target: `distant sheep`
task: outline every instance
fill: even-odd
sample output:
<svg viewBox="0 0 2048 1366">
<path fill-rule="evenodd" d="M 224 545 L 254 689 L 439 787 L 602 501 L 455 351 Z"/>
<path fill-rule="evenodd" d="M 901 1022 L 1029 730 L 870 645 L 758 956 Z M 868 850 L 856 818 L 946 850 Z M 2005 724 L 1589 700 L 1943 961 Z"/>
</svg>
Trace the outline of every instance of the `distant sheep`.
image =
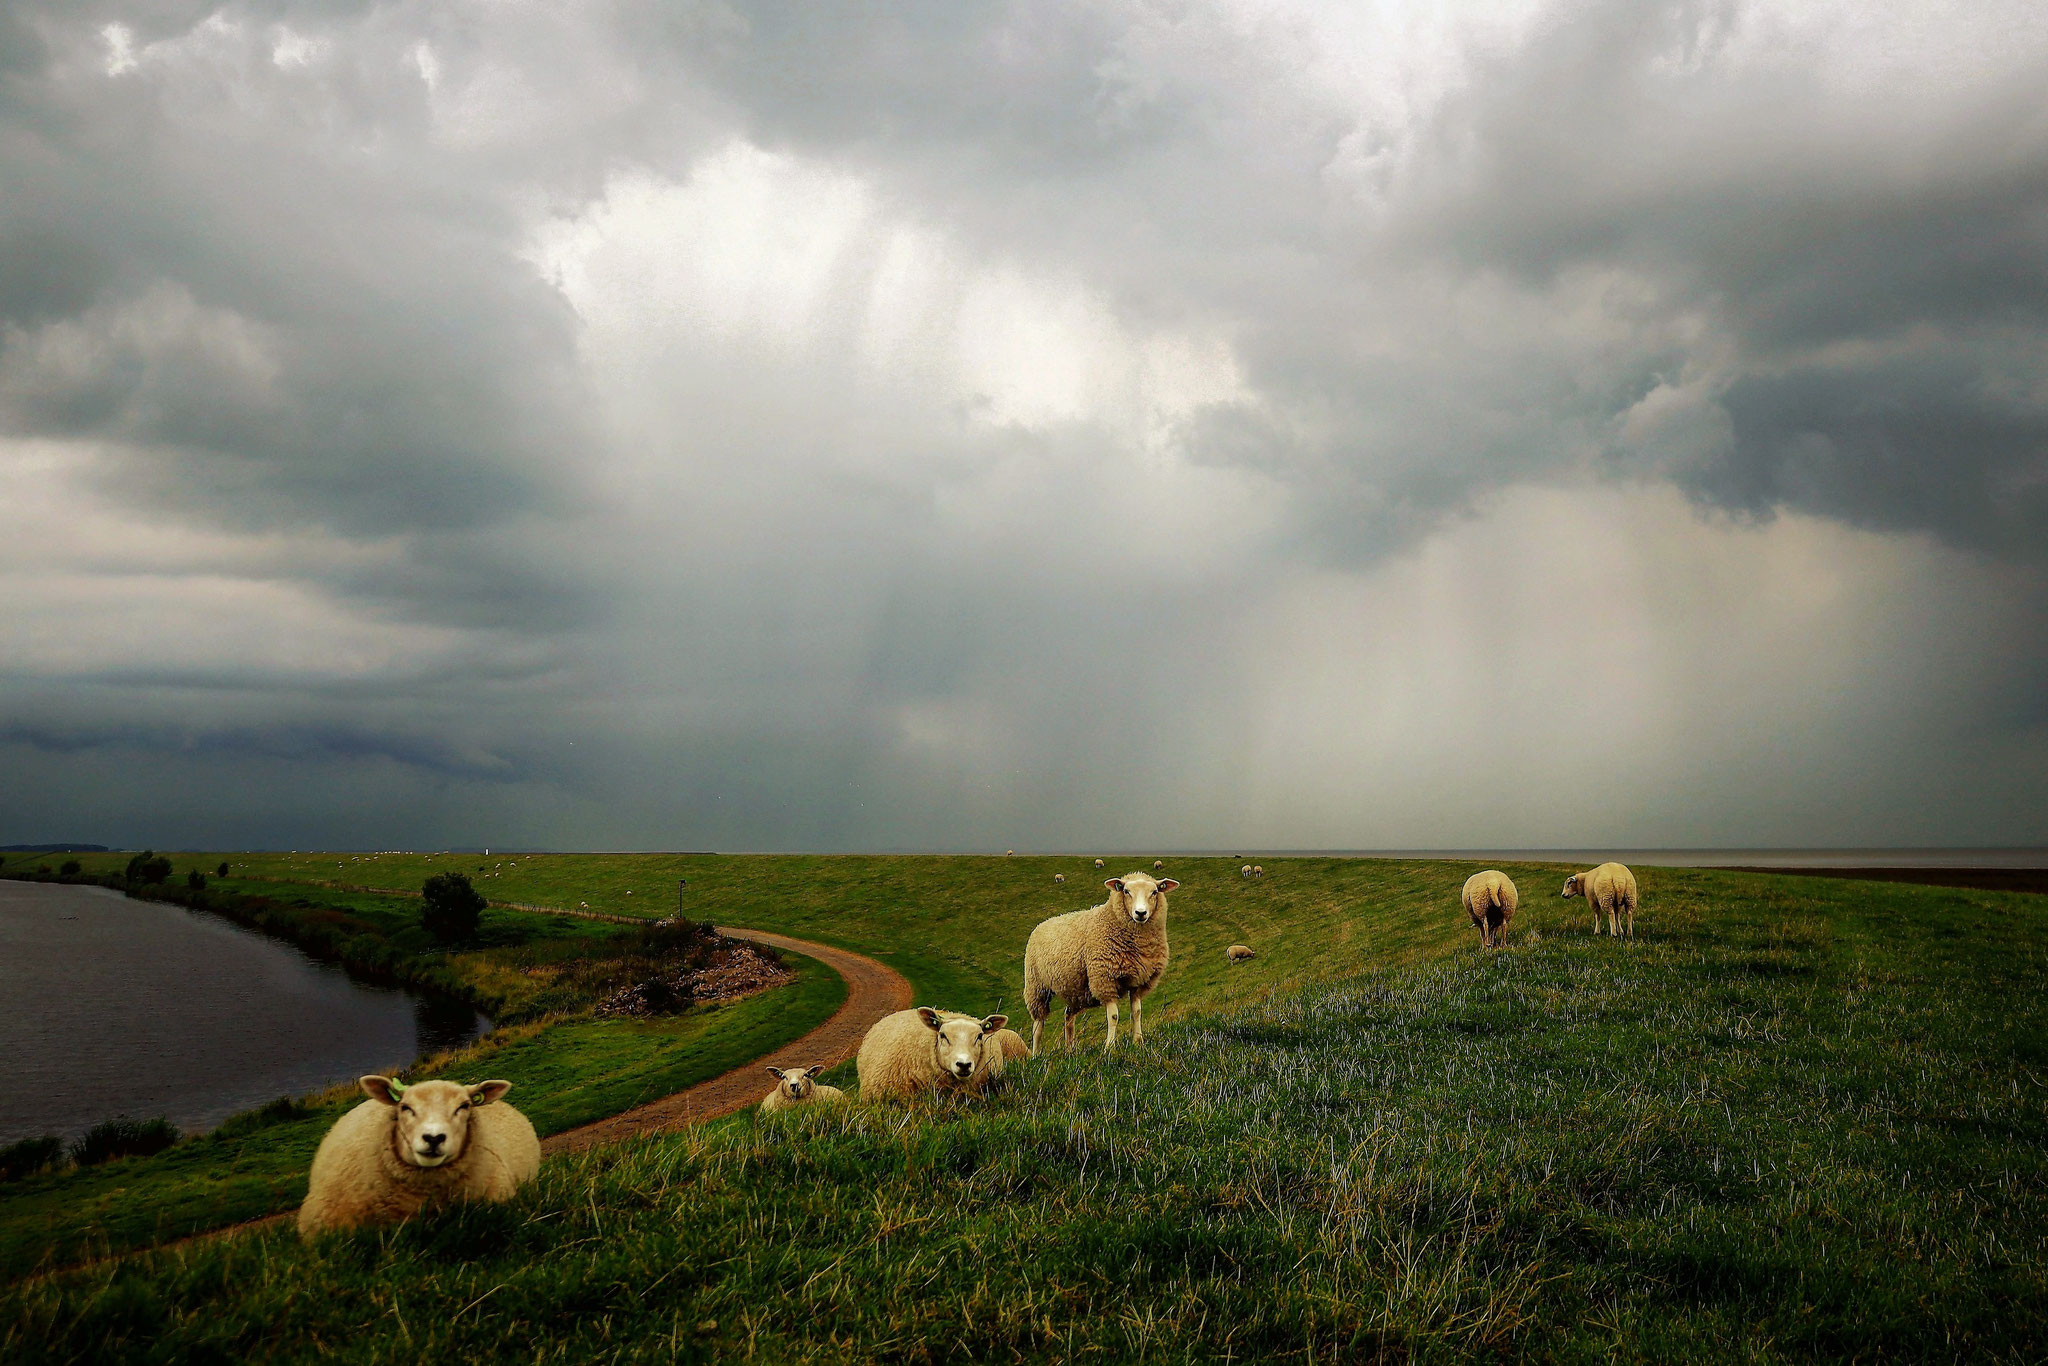
<svg viewBox="0 0 2048 1366">
<path fill-rule="evenodd" d="M 1066 880 L 1064 873 L 1056 873 L 1053 880 L 1058 884 L 1064 884 Z"/>
<path fill-rule="evenodd" d="M 1165 866 L 1163 860 L 1155 860 L 1154 866 L 1154 871 L 1162 871 Z"/>
<path fill-rule="evenodd" d="M 1586 873 L 1574 874 L 1567 879 L 1562 890 L 1563 898 L 1585 895 L 1593 912 L 1593 934 L 1599 934 L 1601 914 L 1606 913 L 1609 935 L 1618 935 L 1617 919 L 1624 916 L 1629 938 L 1633 936 L 1633 918 L 1639 903 L 1638 883 L 1630 869 L 1616 862 L 1607 862 Z"/>
<path fill-rule="evenodd" d="M 1100 858 L 1094 859 L 1094 867 L 1097 869 L 1101 869 L 1105 867 L 1105 861 Z"/>
<path fill-rule="evenodd" d="M 1006 1048 L 999 1036 L 1007 1023 L 1007 1015 L 992 1015 L 982 1019 L 924 1006 L 887 1015 L 867 1032 L 855 1059 L 863 1099 L 905 1099 L 936 1091 L 982 1091 L 1003 1076 Z"/>
<path fill-rule="evenodd" d="M 539 1142 L 531 1123 L 516 1109 L 499 1101 L 512 1083 L 492 1079 L 472 1086 L 438 1079 L 405 1086 L 389 1078 L 371 1075 L 358 1080 L 368 1099 L 341 1117 L 322 1140 L 313 1159 L 308 1194 L 297 1216 L 301 1236 L 369 1224 L 400 1221 L 424 1210 L 463 1200 L 503 1201 L 536 1175 L 540 1160 Z"/>
<path fill-rule="evenodd" d="M 1255 951 L 1249 947 L 1242 944 L 1233 944 L 1225 950 L 1227 959 L 1233 962 L 1241 962 L 1250 960 L 1256 956 Z"/>
<path fill-rule="evenodd" d="M 1253 866 L 1247 863 L 1242 866 L 1240 870 L 1240 874 L 1241 878 L 1248 879 L 1253 875 Z"/>
<path fill-rule="evenodd" d="M 762 1101 L 760 1109 L 770 1113 L 805 1105 L 831 1103 L 844 1099 L 844 1094 L 840 1089 L 819 1083 L 815 1080 L 825 1069 L 823 1063 L 803 1068 L 783 1069 L 770 1065 L 765 1069 L 777 1078 L 777 1085 Z"/>
<path fill-rule="evenodd" d="M 1120 996 L 1131 1001 L 1133 1042 L 1142 1042 L 1142 1000 L 1159 982 L 1168 963 L 1167 894 L 1181 885 L 1174 879 L 1156 880 L 1140 871 L 1106 881 L 1111 896 L 1098 906 L 1046 919 L 1032 931 L 1024 954 L 1024 1000 L 1033 1021 L 1031 1053 L 1037 1055 L 1052 996 L 1058 996 L 1065 1005 L 1063 1037 L 1066 1048 L 1073 1048 L 1077 1013 L 1100 1004 L 1107 1008 L 1107 1048 L 1115 1047 Z"/>
<path fill-rule="evenodd" d="M 1512 880 L 1499 870 L 1487 870 L 1472 875 L 1464 884 L 1461 898 L 1464 909 L 1481 934 L 1482 949 L 1504 944 L 1508 925 L 1518 907 L 1518 891 Z"/>
<path fill-rule="evenodd" d="M 1252 875 L 1255 879 L 1261 878 L 1265 875 L 1265 871 L 1262 865 L 1253 865 L 1252 870 Z"/>
</svg>

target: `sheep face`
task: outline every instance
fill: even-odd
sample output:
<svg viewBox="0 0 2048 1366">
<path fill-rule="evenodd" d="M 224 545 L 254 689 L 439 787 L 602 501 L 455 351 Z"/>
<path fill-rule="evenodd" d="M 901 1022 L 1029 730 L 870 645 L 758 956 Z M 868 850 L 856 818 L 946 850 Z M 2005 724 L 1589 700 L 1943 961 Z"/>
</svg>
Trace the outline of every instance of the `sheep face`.
<svg viewBox="0 0 2048 1366">
<path fill-rule="evenodd" d="M 1581 875 L 1575 874 L 1567 878 L 1560 895 L 1565 898 L 1570 898 L 1580 895 L 1583 890 L 1583 880 Z"/>
<path fill-rule="evenodd" d="M 494 1102 L 510 1090 L 511 1083 L 497 1079 L 471 1086 L 439 1079 L 402 1087 L 385 1076 L 366 1076 L 359 1079 L 360 1088 L 374 1100 L 395 1109 L 393 1149 L 404 1162 L 423 1169 L 439 1167 L 462 1156 L 469 1136 L 471 1115 L 476 1107 Z"/>
<path fill-rule="evenodd" d="M 815 1079 L 825 1068 L 821 1064 L 803 1068 L 780 1069 L 771 1065 L 766 1069 L 776 1077 L 781 1091 L 790 1101 L 802 1101 L 811 1097 L 816 1089 Z"/>
<path fill-rule="evenodd" d="M 917 1013 L 934 1034 L 935 1059 L 940 1072 L 956 1081 L 967 1081 L 984 1067 L 984 1041 L 1007 1024 L 1007 1016 L 998 1014 L 977 1021 L 970 1018 L 942 1019 L 938 1012 L 929 1008 L 920 1008 Z"/>
<path fill-rule="evenodd" d="M 1111 891 L 1111 900 L 1129 920 L 1138 925 L 1145 924 L 1164 911 L 1163 894 L 1177 888 L 1181 884 L 1172 879 L 1155 880 L 1146 874 L 1134 872 L 1123 877 L 1108 879 L 1105 884 Z"/>
</svg>

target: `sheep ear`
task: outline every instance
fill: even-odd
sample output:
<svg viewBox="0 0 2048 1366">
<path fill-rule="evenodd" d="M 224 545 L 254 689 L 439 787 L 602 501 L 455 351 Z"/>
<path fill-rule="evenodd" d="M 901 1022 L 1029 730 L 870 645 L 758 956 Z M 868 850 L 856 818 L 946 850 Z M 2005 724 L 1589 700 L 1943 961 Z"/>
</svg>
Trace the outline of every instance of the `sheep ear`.
<svg viewBox="0 0 2048 1366">
<path fill-rule="evenodd" d="M 1104 885 L 1119 892 L 1125 891 L 1124 884 L 1121 878 L 1112 877 L 1106 880 Z"/>
<path fill-rule="evenodd" d="M 765 1069 L 778 1079 L 782 1079 L 784 1075 L 782 1069 L 773 1065 L 766 1065 Z"/>
<path fill-rule="evenodd" d="M 470 1101 L 473 1106 L 479 1106 L 491 1103 L 499 1099 L 511 1089 L 512 1085 L 509 1081 L 499 1080 L 488 1080 L 470 1089 Z"/>
<path fill-rule="evenodd" d="M 1170 892 L 1178 888 L 1181 884 L 1176 880 L 1169 878 L 1158 881 L 1158 891 L 1165 892 Z"/>
<path fill-rule="evenodd" d="M 805 1075 L 814 1078 L 820 1076 L 825 1069 L 825 1065 L 820 1064 L 810 1066 L 804 1070 Z"/>
<path fill-rule="evenodd" d="M 1004 1028 L 1008 1022 L 1008 1016 L 1001 1014 L 995 1014 L 984 1019 L 981 1023 L 983 1033 L 992 1033 Z"/>
<path fill-rule="evenodd" d="M 376 1075 L 366 1075 L 359 1078 L 359 1085 L 363 1092 L 372 1099 L 386 1105 L 397 1106 L 403 1087 L 389 1078 Z"/>
<path fill-rule="evenodd" d="M 940 1018 L 936 1010 L 926 1007 L 921 1007 L 917 1009 L 917 1014 L 927 1027 L 935 1031 L 939 1029 L 941 1022 Z"/>
</svg>

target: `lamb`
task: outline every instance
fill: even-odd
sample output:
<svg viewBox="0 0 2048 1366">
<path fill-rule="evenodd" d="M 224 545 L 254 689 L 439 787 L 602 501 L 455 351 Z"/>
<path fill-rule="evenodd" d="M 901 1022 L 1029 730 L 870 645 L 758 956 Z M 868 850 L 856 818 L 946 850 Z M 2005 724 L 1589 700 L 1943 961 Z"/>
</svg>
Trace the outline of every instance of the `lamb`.
<svg viewBox="0 0 2048 1366">
<path fill-rule="evenodd" d="M 1618 936 L 1617 916 L 1625 916 L 1628 937 L 1633 937 L 1633 918 L 1639 902 L 1637 883 L 1632 871 L 1620 863 L 1606 862 L 1589 872 L 1571 875 L 1566 881 L 1561 894 L 1565 899 L 1584 894 L 1593 911 L 1593 934 L 1600 933 L 1600 918 L 1603 912 L 1607 915 L 1609 935 Z"/>
<path fill-rule="evenodd" d="M 810 1104 L 824 1104 L 843 1100 L 844 1094 L 840 1089 L 816 1082 L 815 1078 L 825 1070 L 823 1063 L 803 1068 L 782 1069 L 768 1064 L 766 1069 L 777 1078 L 777 1086 L 761 1101 L 760 1110 L 770 1113 Z"/>
<path fill-rule="evenodd" d="M 1250 960 L 1256 956 L 1255 951 L 1249 947 L 1241 944 L 1233 944 L 1225 950 L 1227 959 L 1232 962 L 1241 962 Z"/>
<path fill-rule="evenodd" d="M 1518 908 L 1518 891 L 1512 880 L 1499 870 L 1487 870 L 1472 875 L 1463 886 L 1462 901 L 1465 910 L 1481 935 L 1483 949 L 1504 944 L 1508 924 Z"/>
<path fill-rule="evenodd" d="M 1008 1018 L 999 1014 L 980 1019 L 953 1012 L 921 1007 L 892 1013 L 871 1027 L 858 1049 L 856 1064 L 863 1099 L 906 1099 L 933 1092 L 958 1091 L 982 1092 L 1003 1076 L 1006 1050 L 1000 1038 Z"/>
<path fill-rule="evenodd" d="M 368 1099 L 344 1115 L 322 1140 L 312 1162 L 308 1194 L 297 1216 L 300 1235 L 406 1219 L 417 1213 L 461 1200 L 503 1201 L 538 1172 L 541 1153 L 534 1127 L 520 1111 L 499 1101 L 512 1084 L 498 1079 L 471 1085 L 434 1079 L 406 1086 L 391 1078 L 369 1074 L 358 1080 Z"/>
<path fill-rule="evenodd" d="M 1159 982 L 1168 963 L 1167 894 L 1181 885 L 1174 879 L 1156 880 L 1140 871 L 1105 881 L 1111 896 L 1099 906 L 1046 919 L 1031 932 L 1024 955 L 1024 1000 L 1033 1021 L 1031 1052 L 1036 1057 L 1053 995 L 1065 1004 L 1063 1039 L 1068 1050 L 1074 1046 L 1077 1013 L 1102 1003 L 1107 1009 L 1107 1048 L 1115 1047 L 1120 996 L 1131 1000 L 1133 1042 L 1142 1043 L 1142 1000 Z"/>
</svg>

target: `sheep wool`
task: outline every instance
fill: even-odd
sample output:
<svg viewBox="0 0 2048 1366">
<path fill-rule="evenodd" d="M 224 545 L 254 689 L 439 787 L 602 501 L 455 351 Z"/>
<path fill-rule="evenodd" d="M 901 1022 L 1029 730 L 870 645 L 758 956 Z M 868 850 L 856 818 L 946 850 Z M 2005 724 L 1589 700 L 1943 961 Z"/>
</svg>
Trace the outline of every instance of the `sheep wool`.
<svg viewBox="0 0 2048 1366">
<path fill-rule="evenodd" d="M 816 1079 L 825 1069 L 823 1063 L 803 1068 L 782 1069 L 768 1064 L 765 1069 L 776 1077 L 777 1085 L 764 1099 L 759 1108 L 769 1113 L 815 1104 L 827 1104 L 843 1100 L 845 1094 L 838 1088 L 818 1083 Z"/>
<path fill-rule="evenodd" d="M 1107 1009 L 1107 1048 L 1115 1047 L 1120 997 L 1131 1001 L 1133 1042 L 1142 1042 L 1142 1000 L 1160 982 L 1168 962 L 1167 893 L 1181 886 L 1175 879 L 1156 880 L 1141 871 L 1106 880 L 1110 898 L 1094 907 L 1041 921 L 1027 940 L 1024 967 L 1024 1000 L 1033 1021 L 1031 1052 L 1036 1056 L 1054 995 L 1064 1003 L 1063 1041 L 1073 1048 L 1077 1013 L 1101 1004 Z"/>
<path fill-rule="evenodd" d="M 1512 880 L 1498 870 L 1487 870 L 1471 875 L 1462 888 L 1462 905 L 1481 936 L 1482 948 L 1494 947 L 1504 943 L 1508 924 L 1518 908 L 1518 891 Z"/>
<path fill-rule="evenodd" d="M 1574 874 L 1565 881 L 1562 895 L 1567 898 L 1584 895 L 1593 911 L 1593 934 L 1599 934 L 1602 913 L 1606 915 L 1609 935 L 1619 936 L 1618 922 L 1625 922 L 1628 937 L 1633 937 L 1633 918 L 1639 903 L 1637 882 L 1631 870 L 1618 862 L 1607 862 L 1586 873 Z"/>
<path fill-rule="evenodd" d="M 907 1099 L 936 1092 L 961 1091 L 980 1094 L 1002 1078 L 1007 1047 L 1000 1038 L 1008 1021 L 1004 1014 L 981 1018 L 925 1007 L 895 1012 L 872 1026 L 859 1047 L 855 1063 L 863 1100 Z"/>
<path fill-rule="evenodd" d="M 343 1116 L 322 1140 L 312 1162 L 308 1194 L 297 1216 L 301 1236 L 364 1225 L 401 1221 L 425 1210 L 464 1200 L 503 1201 L 537 1174 L 541 1156 L 538 1137 L 526 1116 L 500 1100 L 512 1084 L 498 1079 L 469 1085 L 440 1079 L 405 1086 L 382 1076 L 364 1076 L 359 1083 L 369 1098 Z"/>
</svg>

